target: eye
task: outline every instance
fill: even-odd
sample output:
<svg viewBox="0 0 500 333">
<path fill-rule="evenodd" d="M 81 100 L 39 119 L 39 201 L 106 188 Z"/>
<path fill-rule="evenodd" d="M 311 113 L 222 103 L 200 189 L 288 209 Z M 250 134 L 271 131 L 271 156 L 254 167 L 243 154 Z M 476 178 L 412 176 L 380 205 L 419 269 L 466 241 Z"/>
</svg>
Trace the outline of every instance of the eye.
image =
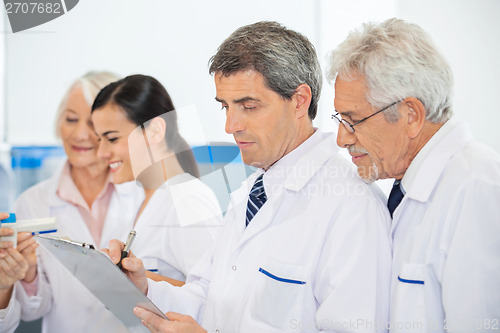
<svg viewBox="0 0 500 333">
<path fill-rule="evenodd" d="M 70 123 L 74 123 L 78 122 L 78 118 L 66 117 L 66 122 Z"/>
<path fill-rule="evenodd" d="M 113 143 L 117 141 L 119 139 L 117 138 L 107 138 L 107 141 L 111 143 Z"/>
<path fill-rule="evenodd" d="M 244 110 L 249 111 L 255 110 L 257 108 L 254 106 L 244 106 Z"/>
<path fill-rule="evenodd" d="M 226 105 L 221 105 L 221 110 L 227 110 L 228 108 L 228 106 Z"/>
</svg>

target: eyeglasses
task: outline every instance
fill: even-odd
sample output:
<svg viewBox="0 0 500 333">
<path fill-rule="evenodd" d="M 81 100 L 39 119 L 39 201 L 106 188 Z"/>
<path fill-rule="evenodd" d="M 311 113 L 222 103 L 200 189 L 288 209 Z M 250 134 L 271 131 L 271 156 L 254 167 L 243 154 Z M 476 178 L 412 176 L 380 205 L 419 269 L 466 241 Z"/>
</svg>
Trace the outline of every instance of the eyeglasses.
<svg viewBox="0 0 500 333">
<path fill-rule="evenodd" d="M 339 121 L 339 126 L 341 122 L 342 123 L 347 131 L 351 134 L 355 132 L 354 126 L 355 126 L 372 117 L 379 113 L 383 112 L 384 111 L 398 103 L 402 101 L 403 100 L 399 100 L 385 107 L 366 117 L 360 120 L 353 124 L 351 124 L 347 121 L 345 120 L 341 117 L 339 112 L 336 112 L 336 114 L 332 115 L 332 119 L 337 119 L 335 120 Z"/>
</svg>

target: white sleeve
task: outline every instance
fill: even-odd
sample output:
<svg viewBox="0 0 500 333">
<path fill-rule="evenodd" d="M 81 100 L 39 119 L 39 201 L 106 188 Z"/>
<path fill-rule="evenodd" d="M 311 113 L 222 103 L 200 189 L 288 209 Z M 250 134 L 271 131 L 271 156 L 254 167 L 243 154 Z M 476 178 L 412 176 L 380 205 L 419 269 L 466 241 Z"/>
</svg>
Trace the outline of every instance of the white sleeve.
<svg viewBox="0 0 500 333">
<path fill-rule="evenodd" d="M 500 186 L 476 179 L 472 179 L 465 184 L 451 203 L 454 210 L 446 223 L 452 223 L 456 226 L 447 236 L 452 237 L 447 254 L 446 262 L 442 275 L 442 290 L 443 304 L 446 315 L 446 325 L 449 332 L 463 332 L 500 330 L 500 210 L 498 206 L 500 202 Z"/>
<path fill-rule="evenodd" d="M 389 217 L 386 207 L 374 198 L 357 197 L 349 207 L 344 206 L 337 215 L 330 231 L 325 237 L 326 241 L 318 265 L 319 269 L 315 278 L 315 295 L 319 303 L 316 315 L 316 326 L 323 332 L 386 332 L 389 314 L 391 267 L 391 255 L 388 224 Z"/>
<path fill-rule="evenodd" d="M 22 308 L 21 316 L 22 320 L 29 321 L 35 320 L 41 318 L 50 311 L 52 304 L 52 290 L 45 271 L 43 263 L 43 255 L 39 249 L 37 249 L 38 280 L 37 293 L 33 296 L 28 296 L 25 291 L 20 282 L 17 282 L 18 288 L 17 299 Z"/>
<path fill-rule="evenodd" d="M 15 331 L 15 330 L 19 324 L 20 320 L 21 312 L 21 308 L 16 298 L 17 289 L 20 287 L 14 285 L 13 291 L 8 305 L 6 309 L 0 309 L 0 332 L 10 333 Z"/>
<path fill-rule="evenodd" d="M 164 313 L 171 311 L 189 315 L 193 317 L 198 323 L 202 322 L 205 304 L 210 284 L 210 278 L 212 266 L 213 252 L 213 248 L 212 251 L 208 251 L 204 257 L 194 266 L 187 278 L 186 284 L 181 287 L 175 287 L 166 282 L 156 282 L 148 279 L 148 296 L 157 307 Z"/>
</svg>

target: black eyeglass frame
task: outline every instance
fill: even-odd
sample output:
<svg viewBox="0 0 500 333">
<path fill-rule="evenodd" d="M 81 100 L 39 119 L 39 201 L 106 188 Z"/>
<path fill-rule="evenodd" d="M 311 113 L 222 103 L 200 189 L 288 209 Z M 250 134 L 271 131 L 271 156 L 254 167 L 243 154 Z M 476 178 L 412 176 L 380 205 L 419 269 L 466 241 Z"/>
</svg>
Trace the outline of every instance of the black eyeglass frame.
<svg viewBox="0 0 500 333">
<path fill-rule="evenodd" d="M 360 120 L 353 124 L 351 124 L 347 121 L 345 120 L 341 117 L 339 112 L 335 112 L 337 113 L 332 115 L 332 119 L 335 118 L 338 122 L 339 120 L 339 126 L 341 122 L 342 123 L 347 131 L 351 134 L 355 133 L 355 131 L 354 126 L 355 126 L 376 115 L 384 111 L 402 101 L 404 100 L 402 99 L 397 101 L 396 101 L 389 105 L 364 118 Z"/>
</svg>

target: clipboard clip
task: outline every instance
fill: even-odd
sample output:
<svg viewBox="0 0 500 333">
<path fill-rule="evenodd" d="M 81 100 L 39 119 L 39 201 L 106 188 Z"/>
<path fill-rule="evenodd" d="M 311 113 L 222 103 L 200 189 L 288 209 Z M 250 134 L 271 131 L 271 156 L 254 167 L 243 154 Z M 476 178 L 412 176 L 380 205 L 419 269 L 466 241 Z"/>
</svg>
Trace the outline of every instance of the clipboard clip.
<svg viewBox="0 0 500 333">
<path fill-rule="evenodd" d="M 57 240 L 74 245 L 89 249 L 91 249 L 95 250 L 95 249 L 94 245 L 87 243 L 83 243 L 75 241 L 72 240 L 67 237 L 60 237 L 42 236 L 38 235 L 34 237 L 37 237 L 49 239 Z M 57 244 L 53 244 L 56 246 L 57 246 Z"/>
</svg>

